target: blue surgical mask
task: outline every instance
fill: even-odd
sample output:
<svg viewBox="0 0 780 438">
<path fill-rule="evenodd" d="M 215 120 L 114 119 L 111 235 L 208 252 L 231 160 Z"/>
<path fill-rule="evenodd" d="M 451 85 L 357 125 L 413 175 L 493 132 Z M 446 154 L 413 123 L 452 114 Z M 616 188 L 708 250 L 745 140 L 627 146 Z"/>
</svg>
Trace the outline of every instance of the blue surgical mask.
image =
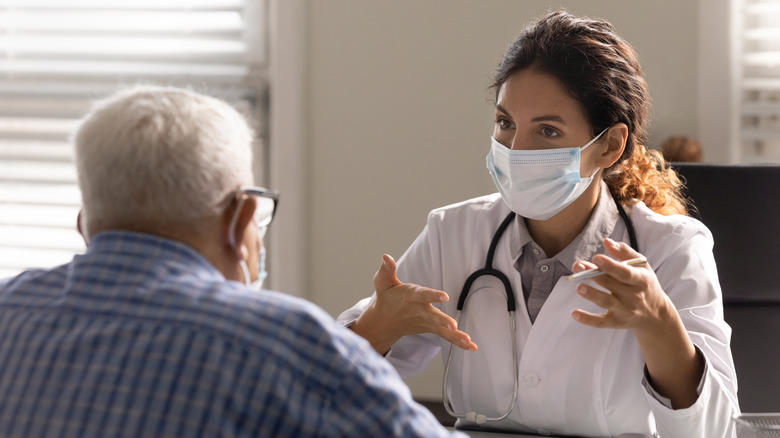
<svg viewBox="0 0 780 438">
<path fill-rule="evenodd" d="M 581 152 L 602 136 L 608 130 L 605 129 L 582 147 L 535 150 L 510 150 L 491 137 L 491 149 L 487 157 L 487 167 L 503 199 L 512 211 L 523 217 L 536 220 L 547 220 L 558 213 L 573 202 L 587 189 L 596 173 L 598 168 L 589 177 L 583 178 L 579 175 Z"/>
<path fill-rule="evenodd" d="M 264 245 L 260 249 L 259 259 L 258 274 L 258 278 L 253 284 L 257 283 L 256 288 L 258 290 L 262 289 L 262 285 L 265 279 L 267 278 L 268 274 L 265 267 L 266 257 L 266 249 Z"/>
<path fill-rule="evenodd" d="M 265 268 L 265 263 L 266 251 L 264 245 L 260 250 L 259 261 L 258 278 L 251 282 L 251 278 L 246 261 L 242 260 L 240 262 L 245 284 L 253 290 L 258 292 L 262 290 L 263 283 L 267 275 Z"/>
</svg>

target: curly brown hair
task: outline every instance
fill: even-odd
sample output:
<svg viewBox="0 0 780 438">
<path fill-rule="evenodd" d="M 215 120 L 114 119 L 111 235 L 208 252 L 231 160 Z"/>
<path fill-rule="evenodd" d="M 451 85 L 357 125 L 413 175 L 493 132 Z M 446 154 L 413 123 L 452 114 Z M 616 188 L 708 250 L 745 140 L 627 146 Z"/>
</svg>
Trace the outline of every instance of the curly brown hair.
<svg viewBox="0 0 780 438">
<path fill-rule="evenodd" d="M 630 44 L 617 35 L 612 25 L 604 20 L 575 17 L 564 10 L 547 14 L 528 26 L 512 44 L 497 67 L 492 88 L 497 96 L 500 88 L 513 73 L 529 68 L 553 76 L 561 82 L 569 94 L 583 106 L 594 136 L 606 128 L 622 122 L 627 125 L 629 133 L 624 151 L 618 161 L 604 172 L 603 178 L 615 198 L 622 203 L 631 204 L 642 202 L 659 214 L 686 214 L 686 202 L 682 193 L 683 184 L 658 151 L 646 149 L 642 144 L 646 134 L 646 120 L 650 105 L 647 87 L 637 56 Z"/>
</svg>

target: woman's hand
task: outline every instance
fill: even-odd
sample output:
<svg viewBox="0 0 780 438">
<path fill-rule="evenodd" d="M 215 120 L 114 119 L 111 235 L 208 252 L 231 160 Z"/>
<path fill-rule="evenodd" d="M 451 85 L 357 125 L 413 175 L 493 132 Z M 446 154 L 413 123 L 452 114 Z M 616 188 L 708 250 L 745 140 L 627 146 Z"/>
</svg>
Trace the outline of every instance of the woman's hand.
<svg viewBox="0 0 780 438">
<path fill-rule="evenodd" d="M 433 333 L 461 348 L 476 352 L 477 347 L 466 333 L 458 330 L 456 321 L 432 305 L 432 303 L 449 301 L 449 297 L 445 292 L 399 281 L 396 275 L 396 263 L 390 255 L 384 255 L 382 264 L 373 279 L 376 297 L 369 306 L 353 324 L 350 328 L 356 333 L 367 339 L 380 354 L 386 354 L 394 343 L 403 336 L 424 333 Z"/>
<path fill-rule="evenodd" d="M 612 293 L 607 293 L 583 283 L 577 286 L 577 293 L 605 310 L 603 314 L 594 314 L 578 309 L 571 313 L 574 319 L 586 325 L 603 328 L 650 330 L 666 321 L 672 313 L 676 316 L 676 309 L 661 287 L 651 266 L 647 263 L 642 266 L 632 267 L 620 262 L 642 256 L 629 246 L 609 239 L 604 239 L 604 246 L 607 253 L 614 258 L 603 255 L 595 255 L 591 262 L 577 261 L 572 268 L 575 273 L 594 268 L 598 268 L 606 274 L 591 279 L 596 283 Z"/>
<path fill-rule="evenodd" d="M 584 284 L 577 285 L 577 293 L 607 311 L 601 314 L 593 314 L 579 309 L 572 311 L 572 317 L 584 325 L 600 328 L 631 329 L 641 349 L 650 378 L 650 383 L 657 392 L 670 399 L 674 409 L 687 408 L 699 398 L 697 389 L 704 369 L 704 359 L 699 356 L 674 305 L 662 288 L 654 272 L 648 263 L 640 267 L 632 267 L 621 262 L 641 255 L 624 243 L 619 243 L 607 238 L 604 243 L 607 254 L 613 258 L 602 255 L 593 256 L 592 262 L 579 261 L 574 264 L 573 271 L 578 272 L 592 268 L 598 268 L 606 274 L 591 279 L 611 293 L 605 292 Z"/>
</svg>

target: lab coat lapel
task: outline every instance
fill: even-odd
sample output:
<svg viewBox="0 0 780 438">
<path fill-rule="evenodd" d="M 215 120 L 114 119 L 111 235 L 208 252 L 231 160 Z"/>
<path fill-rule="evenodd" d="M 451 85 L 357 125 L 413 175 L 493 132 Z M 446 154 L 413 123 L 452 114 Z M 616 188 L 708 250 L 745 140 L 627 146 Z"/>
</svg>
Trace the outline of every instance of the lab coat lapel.
<svg viewBox="0 0 780 438">
<path fill-rule="evenodd" d="M 602 313 L 602 309 L 579 296 L 575 291 L 576 284 L 563 277 L 558 282 L 542 308 L 528 336 L 520 362 L 519 371 L 521 386 L 518 401 L 525 425 L 558 425 L 563 428 L 568 424 L 577 424 L 593 433 L 603 433 L 606 429 L 606 422 L 601 413 L 601 369 L 608 350 L 617 332 L 613 330 L 597 329 L 582 325 L 570 317 L 573 309 L 582 309 L 589 312 Z"/>
<path fill-rule="evenodd" d="M 550 295 L 544 304 L 532 327 L 525 346 L 525 353 L 529 353 L 534 357 L 538 358 L 544 354 L 548 354 L 553 350 L 549 347 L 558 342 L 565 331 L 573 324 L 580 325 L 571 318 L 571 312 L 576 309 L 580 309 L 593 313 L 602 313 L 604 310 L 577 294 L 575 288 L 578 283 L 569 280 L 563 276 L 557 283 Z"/>
</svg>

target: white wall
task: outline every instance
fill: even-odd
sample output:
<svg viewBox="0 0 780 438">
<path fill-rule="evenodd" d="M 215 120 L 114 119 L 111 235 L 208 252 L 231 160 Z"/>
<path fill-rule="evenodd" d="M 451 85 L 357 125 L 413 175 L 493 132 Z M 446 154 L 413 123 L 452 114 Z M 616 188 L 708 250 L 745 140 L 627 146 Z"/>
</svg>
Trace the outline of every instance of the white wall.
<svg viewBox="0 0 780 438">
<path fill-rule="evenodd" d="M 697 1 L 576 0 L 559 2 L 503 0 L 478 1 L 468 0 L 309 0 L 305 3 L 306 43 L 302 130 L 306 132 L 304 147 L 307 209 L 304 272 L 293 266 L 290 275 L 305 276 L 309 290 L 303 294 L 334 316 L 372 291 L 371 278 L 385 252 L 398 258 L 424 226 L 427 212 L 435 207 L 495 191 L 485 167 L 493 114 L 487 89 L 494 66 L 523 25 L 552 7 L 564 6 L 573 13 L 607 18 L 639 52 L 654 101 L 650 141 L 652 146 L 672 134 L 697 135 Z M 418 397 L 437 398 L 440 393 L 440 363 L 436 362 L 424 376 L 409 382 Z M 285 221 L 283 208 L 277 220 Z M 288 120 L 288 129 L 297 129 Z"/>
<path fill-rule="evenodd" d="M 735 63 L 734 54 L 739 41 L 734 37 L 737 11 L 740 2 L 735 0 L 699 0 L 699 35 L 698 54 L 699 60 L 698 101 L 699 141 L 706 147 L 704 160 L 710 162 L 730 163 L 740 162 L 737 108 L 739 92 L 736 87 L 738 70 Z"/>
</svg>

